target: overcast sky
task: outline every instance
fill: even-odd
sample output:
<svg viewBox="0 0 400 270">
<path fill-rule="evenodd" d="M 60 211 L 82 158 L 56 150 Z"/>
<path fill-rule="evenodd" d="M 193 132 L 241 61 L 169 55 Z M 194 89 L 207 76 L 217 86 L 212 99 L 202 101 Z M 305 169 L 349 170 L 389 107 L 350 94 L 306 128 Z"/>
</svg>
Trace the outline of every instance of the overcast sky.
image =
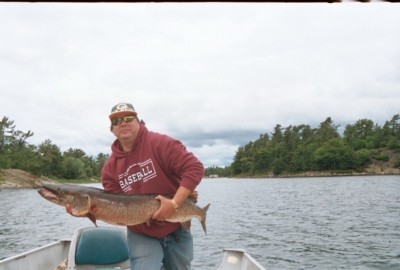
<svg viewBox="0 0 400 270">
<path fill-rule="evenodd" d="M 124 3 L 2 3 L 0 9 L 0 117 L 6 116 L 13 120 L 18 130 L 35 132 L 28 142 L 37 145 L 48 139 L 65 151 L 71 148 L 83 149 L 89 156 L 109 152 L 114 137 L 109 130 L 108 114 L 114 104 L 121 102 L 131 102 L 150 130 L 167 134 L 180 140 L 207 166 L 225 166 L 231 163 L 239 146 L 258 139 L 260 134 L 270 133 L 277 124 L 284 126 L 306 124 L 316 127 L 328 117 L 341 127 L 361 119 L 369 119 L 380 125 L 400 112 L 400 4 L 384 3 L 330 3 L 310 4 L 270 3 Z"/>
</svg>

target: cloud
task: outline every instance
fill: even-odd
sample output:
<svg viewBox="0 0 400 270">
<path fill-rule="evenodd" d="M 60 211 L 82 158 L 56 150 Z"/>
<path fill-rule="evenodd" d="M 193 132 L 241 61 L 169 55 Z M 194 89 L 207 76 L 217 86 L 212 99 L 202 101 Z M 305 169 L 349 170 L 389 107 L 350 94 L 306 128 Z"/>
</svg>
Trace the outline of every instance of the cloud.
<svg viewBox="0 0 400 270">
<path fill-rule="evenodd" d="M 400 23 L 400 8 L 390 3 L 293 4 L 255 3 L 54 3 L 0 3 L 0 10 L 0 93 L 0 113 L 14 120 L 19 130 L 31 130 L 35 133 L 30 142 L 38 144 L 49 138 L 65 151 L 69 148 L 79 148 L 92 155 L 109 152 L 113 136 L 109 130 L 108 114 L 113 105 L 122 101 L 131 102 L 150 129 L 178 138 L 208 166 L 224 166 L 230 164 L 238 147 L 258 138 L 259 134 L 272 132 L 277 123 L 283 126 L 306 124 L 316 126 L 330 116 L 336 124 L 344 125 L 365 118 L 381 124 L 399 112 L 400 96 L 400 38 L 397 27 Z"/>
</svg>

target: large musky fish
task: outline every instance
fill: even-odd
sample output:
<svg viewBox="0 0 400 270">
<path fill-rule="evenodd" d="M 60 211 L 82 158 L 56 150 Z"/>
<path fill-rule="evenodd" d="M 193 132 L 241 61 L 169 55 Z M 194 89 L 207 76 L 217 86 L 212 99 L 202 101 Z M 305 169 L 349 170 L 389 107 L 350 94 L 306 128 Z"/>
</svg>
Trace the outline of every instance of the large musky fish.
<svg viewBox="0 0 400 270">
<path fill-rule="evenodd" d="M 96 226 L 96 220 L 101 220 L 110 224 L 128 226 L 144 223 L 150 224 L 152 222 L 151 218 L 160 206 L 160 201 L 154 198 L 157 195 L 130 195 L 110 193 L 98 188 L 75 185 L 65 185 L 42 184 L 42 186 L 38 191 L 41 196 L 51 202 L 66 207 L 73 216 L 80 217 L 88 217 Z M 182 206 L 166 221 L 184 223 L 189 222 L 193 218 L 197 218 L 200 222 L 205 233 L 206 233 L 206 213 L 210 204 L 207 205 L 203 208 L 198 207 L 192 199 L 186 199 Z"/>
</svg>

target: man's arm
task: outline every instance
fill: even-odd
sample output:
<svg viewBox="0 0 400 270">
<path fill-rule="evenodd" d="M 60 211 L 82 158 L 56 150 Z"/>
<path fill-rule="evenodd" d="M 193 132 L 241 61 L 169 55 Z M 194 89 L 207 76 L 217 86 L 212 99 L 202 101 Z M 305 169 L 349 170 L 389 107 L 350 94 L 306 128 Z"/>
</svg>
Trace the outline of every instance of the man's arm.
<svg viewBox="0 0 400 270">
<path fill-rule="evenodd" d="M 160 208 L 154 213 L 152 218 L 155 220 L 162 221 L 169 218 L 170 217 L 175 213 L 173 212 L 179 211 L 179 208 L 189 196 L 192 192 L 188 189 L 182 186 L 180 186 L 172 199 L 165 198 L 164 196 L 159 195 L 155 198 L 161 202 Z"/>
</svg>

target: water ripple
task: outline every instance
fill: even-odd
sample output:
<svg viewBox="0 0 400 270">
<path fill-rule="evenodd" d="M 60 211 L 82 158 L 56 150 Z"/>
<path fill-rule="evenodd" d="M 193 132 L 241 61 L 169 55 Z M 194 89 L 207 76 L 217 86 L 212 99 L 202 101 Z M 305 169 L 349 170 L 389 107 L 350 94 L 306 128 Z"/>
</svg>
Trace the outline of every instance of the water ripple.
<svg viewBox="0 0 400 270">
<path fill-rule="evenodd" d="M 217 268 L 222 258 L 222 249 L 230 247 L 245 249 L 257 259 L 266 269 L 358 269 L 400 269 L 400 177 L 396 176 L 376 177 L 299 178 L 293 179 L 205 179 L 198 189 L 200 195 L 198 205 L 203 206 L 211 201 L 207 219 L 207 229 L 208 235 L 204 235 L 198 222 L 192 221 L 192 230 L 194 237 L 195 258 L 193 262 L 193 269 L 209 270 Z M 61 207 L 51 204 L 44 200 L 33 190 L 9 190 L 0 192 L 2 207 L 0 222 L 0 259 L 64 238 L 70 238 L 75 227 L 92 225 L 88 219 L 70 217 Z"/>
</svg>

